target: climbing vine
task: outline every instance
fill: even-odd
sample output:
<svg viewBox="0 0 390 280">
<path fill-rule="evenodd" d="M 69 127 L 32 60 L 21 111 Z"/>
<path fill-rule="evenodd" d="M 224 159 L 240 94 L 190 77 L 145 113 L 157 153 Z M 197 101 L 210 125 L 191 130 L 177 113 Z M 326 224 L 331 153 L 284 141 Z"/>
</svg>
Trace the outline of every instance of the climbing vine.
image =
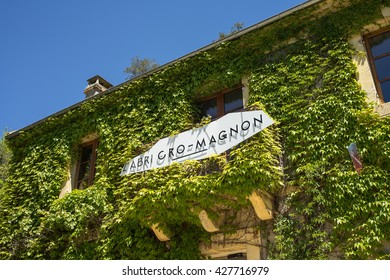
<svg viewBox="0 0 390 280">
<path fill-rule="evenodd" d="M 169 66 L 148 76 L 131 81 L 115 91 L 90 100 L 60 116 L 51 118 L 9 140 L 13 155 L 7 182 L 0 190 L 0 259 L 195 259 L 201 257 L 199 244 L 209 242 L 210 235 L 202 229 L 198 216 L 199 210 L 206 209 L 211 217 L 216 217 L 220 205 L 238 210 L 249 206 L 248 195 L 254 190 L 263 190 L 275 196 L 275 219 L 272 225 L 275 241 L 267 244 L 270 259 L 386 258 L 381 245 L 390 237 L 390 138 L 390 122 L 388 118 L 379 118 L 367 102 L 356 80 L 356 70 L 351 58 L 354 52 L 347 42 L 347 37 L 360 31 L 363 27 L 379 18 L 382 0 L 335 2 L 332 12 L 324 15 L 312 7 L 293 14 L 263 28 L 252 31 L 235 40 L 226 41 L 210 49 Z M 248 78 L 251 107 L 264 109 L 277 123 L 225 154 L 122 177 L 119 171 L 127 160 L 145 151 L 159 139 L 196 126 L 199 121 L 196 99 L 238 84 L 244 76 Z M 94 185 L 83 191 L 75 190 L 59 199 L 60 193 L 77 158 L 77 148 L 82 138 L 91 133 L 100 135 Z M 357 143 L 365 168 L 359 176 L 354 171 L 346 148 L 352 142 Z M 159 242 L 149 227 L 157 223 L 172 239 L 166 243 Z"/>
</svg>

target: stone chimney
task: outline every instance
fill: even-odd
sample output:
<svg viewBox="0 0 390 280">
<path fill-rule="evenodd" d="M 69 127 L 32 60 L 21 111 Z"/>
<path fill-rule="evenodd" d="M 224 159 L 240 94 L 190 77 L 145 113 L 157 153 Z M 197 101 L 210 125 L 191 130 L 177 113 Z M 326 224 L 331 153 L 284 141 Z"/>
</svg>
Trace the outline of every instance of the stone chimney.
<svg viewBox="0 0 390 280">
<path fill-rule="evenodd" d="M 88 98 L 101 93 L 112 87 L 112 84 L 111 84 L 104 79 L 98 75 L 95 76 L 87 80 L 88 84 L 88 86 L 84 89 L 85 97 L 86 98 Z"/>
</svg>

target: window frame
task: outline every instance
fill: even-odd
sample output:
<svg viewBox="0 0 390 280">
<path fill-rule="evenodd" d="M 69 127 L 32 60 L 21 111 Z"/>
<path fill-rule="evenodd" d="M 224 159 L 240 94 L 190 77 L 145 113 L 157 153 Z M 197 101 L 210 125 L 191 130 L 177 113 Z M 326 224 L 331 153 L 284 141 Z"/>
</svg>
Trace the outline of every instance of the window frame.
<svg viewBox="0 0 390 280">
<path fill-rule="evenodd" d="M 93 140 L 80 144 L 79 147 L 75 177 L 74 185 L 73 189 L 77 189 L 82 190 L 91 186 L 92 185 L 95 178 L 96 169 L 97 149 L 99 144 L 99 140 L 97 139 L 93 139 Z M 86 162 L 87 162 L 90 161 L 90 168 L 87 180 L 79 179 L 81 165 Z M 81 162 L 83 151 L 86 147 L 89 147 L 92 146 L 92 152 L 91 159 L 87 161 L 83 162 Z M 83 181 L 87 181 L 87 186 L 84 188 L 80 188 L 81 184 Z"/>
<path fill-rule="evenodd" d="M 379 77 L 375 64 L 375 60 L 388 56 L 390 57 L 390 50 L 387 52 L 379 56 L 375 57 L 373 56 L 372 51 L 372 47 L 370 44 L 370 40 L 371 38 L 382 34 L 390 31 L 390 26 L 386 27 L 364 35 L 363 36 L 364 41 L 368 58 L 370 69 L 372 73 L 373 78 L 376 90 L 381 103 L 383 104 L 386 103 L 390 103 L 390 101 L 386 102 L 385 103 L 384 95 L 383 95 L 381 83 L 383 82 L 390 81 L 390 69 L 389 71 L 389 75 L 384 79 L 380 80 Z"/>
<path fill-rule="evenodd" d="M 227 114 L 227 113 L 236 112 L 244 110 L 245 106 L 244 97 L 244 85 L 242 84 L 238 84 L 234 86 L 227 88 L 216 93 L 210 96 L 209 96 L 202 98 L 197 101 L 198 106 L 199 106 L 203 103 L 213 99 L 216 99 L 217 105 L 217 113 L 216 117 L 212 117 L 212 121 L 219 118 Z M 242 108 L 236 110 L 225 112 L 224 104 L 224 96 L 229 93 L 234 91 L 238 89 L 241 89 L 242 99 Z M 200 117 L 204 117 L 206 116 L 202 116 Z"/>
</svg>

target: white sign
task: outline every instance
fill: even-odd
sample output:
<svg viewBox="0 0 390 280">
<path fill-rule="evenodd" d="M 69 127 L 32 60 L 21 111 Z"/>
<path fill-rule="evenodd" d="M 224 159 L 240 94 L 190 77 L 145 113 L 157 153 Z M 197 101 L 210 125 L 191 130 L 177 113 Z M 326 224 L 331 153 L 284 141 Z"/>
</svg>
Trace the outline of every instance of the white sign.
<svg viewBox="0 0 390 280">
<path fill-rule="evenodd" d="M 135 157 L 125 164 L 120 175 L 125 175 L 149 170 L 153 168 L 158 168 L 170 165 L 174 162 L 182 162 L 186 160 L 199 160 L 214 155 L 222 153 L 228 150 L 249 138 L 272 124 L 273 120 L 260 109 L 255 111 L 234 112 L 226 115 L 200 128 L 196 128 L 178 134 L 173 136 L 164 138 L 158 141 L 151 149 L 144 153 Z"/>
</svg>

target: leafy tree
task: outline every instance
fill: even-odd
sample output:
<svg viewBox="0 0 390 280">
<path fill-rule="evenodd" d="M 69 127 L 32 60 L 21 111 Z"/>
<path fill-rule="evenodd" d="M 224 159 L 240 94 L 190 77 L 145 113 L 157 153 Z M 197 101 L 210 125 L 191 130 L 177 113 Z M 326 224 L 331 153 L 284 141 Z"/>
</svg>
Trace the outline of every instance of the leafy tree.
<svg viewBox="0 0 390 280">
<path fill-rule="evenodd" d="M 124 71 L 129 76 L 125 79 L 128 80 L 141 75 L 145 73 L 158 67 L 159 67 L 159 65 L 154 59 L 150 59 L 146 58 L 142 59 L 137 56 L 133 58 L 132 58 L 130 66 L 126 67 Z"/>
<path fill-rule="evenodd" d="M 220 32 L 219 35 L 219 39 L 222 39 L 226 37 L 236 33 L 244 29 L 244 23 L 242 22 L 236 22 L 231 29 L 232 30 L 228 33 Z"/>
<path fill-rule="evenodd" d="M 4 138 L 3 136 L 0 140 L 0 188 L 2 187 L 7 176 L 8 168 L 8 163 L 11 156 L 11 153 L 4 140 Z"/>
</svg>

